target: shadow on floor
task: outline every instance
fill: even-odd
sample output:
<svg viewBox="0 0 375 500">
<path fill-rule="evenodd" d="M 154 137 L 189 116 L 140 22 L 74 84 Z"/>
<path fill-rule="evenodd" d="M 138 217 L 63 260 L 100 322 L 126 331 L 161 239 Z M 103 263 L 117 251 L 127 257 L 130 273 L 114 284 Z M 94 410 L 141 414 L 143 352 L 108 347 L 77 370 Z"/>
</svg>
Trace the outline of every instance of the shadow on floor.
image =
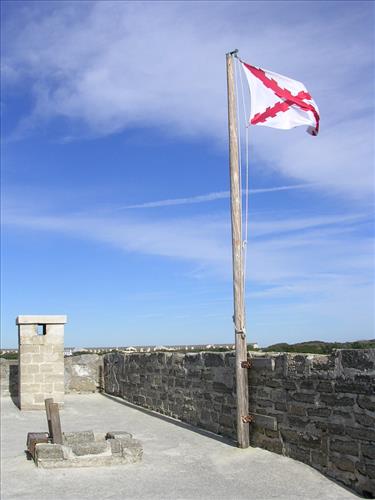
<svg viewBox="0 0 375 500">
<path fill-rule="evenodd" d="M 131 403 L 118 397 L 114 396 L 101 392 L 101 395 L 111 400 L 123 405 L 137 410 L 141 412 L 164 421 L 177 426 L 184 429 L 194 432 L 198 434 L 215 440 L 232 447 L 237 447 L 236 442 L 230 438 L 224 437 L 214 433 L 194 426 L 172 418 L 172 417 L 167 416 Z"/>
<path fill-rule="evenodd" d="M 19 368 L 18 363 L 16 364 L 10 364 L 9 367 L 9 394 L 12 401 L 17 408 L 19 408 L 19 383 L 18 378 Z"/>
</svg>

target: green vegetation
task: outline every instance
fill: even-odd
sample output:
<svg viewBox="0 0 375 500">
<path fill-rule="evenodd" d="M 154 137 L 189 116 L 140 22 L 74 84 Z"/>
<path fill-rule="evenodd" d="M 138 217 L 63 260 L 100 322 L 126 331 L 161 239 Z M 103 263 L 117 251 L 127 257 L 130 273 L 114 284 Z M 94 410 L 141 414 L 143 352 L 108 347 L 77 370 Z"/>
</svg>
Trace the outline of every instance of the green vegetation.
<svg viewBox="0 0 375 500">
<path fill-rule="evenodd" d="M 335 349 L 366 349 L 375 348 L 375 340 L 361 340 L 353 342 L 343 342 L 345 343 L 334 342 L 312 341 L 293 344 L 283 343 L 275 344 L 261 350 L 265 352 L 290 352 L 301 353 L 324 354 L 330 354 Z"/>
<path fill-rule="evenodd" d="M 13 360 L 18 359 L 18 352 L 14 352 L 16 353 L 4 353 L 0 354 L 0 357 L 6 359 Z"/>
</svg>

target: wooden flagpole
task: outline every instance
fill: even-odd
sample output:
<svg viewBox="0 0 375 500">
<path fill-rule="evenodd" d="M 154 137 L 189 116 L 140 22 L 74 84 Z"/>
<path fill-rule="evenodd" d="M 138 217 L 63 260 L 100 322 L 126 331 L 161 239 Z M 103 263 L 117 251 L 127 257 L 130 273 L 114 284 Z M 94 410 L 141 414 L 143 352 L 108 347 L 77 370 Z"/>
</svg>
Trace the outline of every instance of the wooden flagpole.
<svg viewBox="0 0 375 500">
<path fill-rule="evenodd" d="M 238 447 L 243 448 L 249 447 L 248 386 L 247 343 L 246 344 L 245 325 L 244 290 L 243 273 L 242 227 L 241 191 L 239 169 L 238 140 L 235 87 L 234 82 L 234 62 L 233 57 L 238 51 L 236 50 L 226 54 L 227 76 L 228 104 L 229 155 L 230 163 L 230 188 L 231 210 L 232 240 L 233 280 L 234 306 L 234 314 L 236 361 L 236 385 L 237 407 L 237 439 Z"/>
</svg>

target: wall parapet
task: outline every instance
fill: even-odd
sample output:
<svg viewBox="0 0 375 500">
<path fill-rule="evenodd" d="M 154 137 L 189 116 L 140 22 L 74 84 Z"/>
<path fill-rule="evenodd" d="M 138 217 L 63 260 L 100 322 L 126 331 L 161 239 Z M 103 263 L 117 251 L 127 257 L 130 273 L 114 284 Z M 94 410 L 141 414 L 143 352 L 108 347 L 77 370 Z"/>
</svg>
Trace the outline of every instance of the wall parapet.
<svg viewBox="0 0 375 500">
<path fill-rule="evenodd" d="M 102 376 L 103 357 L 96 354 L 84 354 L 64 358 L 64 385 L 65 393 L 88 393 L 100 391 L 102 386 L 101 380 Z M 0 357 L 0 388 L 2 397 L 10 396 L 16 401 L 18 401 L 19 360 L 8 360 Z"/>
<path fill-rule="evenodd" d="M 248 353 L 253 366 L 249 371 L 250 412 L 256 416 L 250 430 L 251 444 L 304 462 L 365 496 L 375 496 L 375 349 L 363 350 L 338 350 L 329 355 L 317 355 L 282 353 Z M 164 353 L 113 353 L 104 356 L 104 385 L 107 393 L 122 397 L 132 403 L 179 419 L 185 422 L 234 439 L 236 434 L 236 420 L 234 367 L 235 357 L 233 352 Z"/>
</svg>

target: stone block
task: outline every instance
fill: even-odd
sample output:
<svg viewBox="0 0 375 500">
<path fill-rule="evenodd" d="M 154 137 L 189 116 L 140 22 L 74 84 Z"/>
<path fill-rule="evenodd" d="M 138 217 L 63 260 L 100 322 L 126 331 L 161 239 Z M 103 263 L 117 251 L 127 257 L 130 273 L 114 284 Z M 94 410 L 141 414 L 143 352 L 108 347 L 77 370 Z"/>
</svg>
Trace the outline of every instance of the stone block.
<svg viewBox="0 0 375 500">
<path fill-rule="evenodd" d="M 339 470 L 347 472 L 350 472 L 354 473 L 355 471 L 355 462 L 351 459 L 348 458 L 342 455 L 332 455 L 331 457 L 330 455 L 330 460 Z"/>
<path fill-rule="evenodd" d="M 290 415 L 301 416 L 306 416 L 306 406 L 295 404 L 288 404 L 288 412 Z"/>
<path fill-rule="evenodd" d="M 32 357 L 31 362 L 36 364 L 43 363 L 45 359 L 44 356 L 45 355 L 38 353 L 40 354 L 33 354 Z M 22 358 L 22 361 L 25 362 L 24 358 Z"/>
<path fill-rule="evenodd" d="M 365 428 L 360 428 L 346 427 L 346 434 L 354 439 L 366 440 L 369 441 L 374 442 L 375 440 L 375 430 L 373 429 L 368 428 L 364 429 Z"/>
<path fill-rule="evenodd" d="M 320 397 L 320 401 L 332 407 L 336 407 L 353 406 L 354 404 L 354 398 L 352 397 L 346 396 L 340 397 L 336 395 L 330 394 L 321 394 Z"/>
<path fill-rule="evenodd" d="M 109 441 L 111 449 L 112 454 L 114 455 L 118 455 L 122 456 L 122 444 L 120 440 L 116 439 L 110 439 Z"/>
<path fill-rule="evenodd" d="M 135 439 L 132 439 L 127 442 L 125 446 L 122 442 L 122 456 L 130 463 L 134 463 L 142 461 L 143 451 L 141 443 L 141 442 Z"/>
<path fill-rule="evenodd" d="M 274 371 L 275 369 L 275 360 L 272 358 L 268 358 L 252 357 L 251 360 L 251 370 L 261 370 Z"/>
<path fill-rule="evenodd" d="M 22 352 L 20 357 L 21 359 L 23 364 L 26 364 L 24 365 L 31 363 L 33 360 L 33 356 L 37 356 L 40 354 L 23 353 Z"/>
<path fill-rule="evenodd" d="M 304 429 L 308 423 L 308 421 L 306 418 L 297 416 L 287 415 L 287 420 L 289 427 L 293 427 L 297 429 Z"/>
<path fill-rule="evenodd" d="M 305 433 L 301 434 L 298 441 L 299 445 L 305 448 L 321 449 L 321 437 L 319 436 L 307 434 L 308 433 Z"/>
<path fill-rule="evenodd" d="M 29 383 L 24 383 L 23 386 L 23 392 L 26 393 L 38 393 L 40 390 L 41 384 Z"/>
<path fill-rule="evenodd" d="M 292 391 L 297 390 L 297 386 L 295 381 L 288 379 L 284 379 L 282 382 L 282 387 L 283 385 L 284 389 L 288 391 Z"/>
<path fill-rule="evenodd" d="M 358 424 L 366 427 L 370 427 L 375 428 L 375 415 L 373 416 L 363 413 L 354 413 L 354 415 L 355 419 Z"/>
<path fill-rule="evenodd" d="M 93 430 L 88 430 L 90 431 L 68 432 L 64 432 L 63 435 L 63 441 L 64 445 L 66 445 L 70 446 L 79 443 L 95 442 L 95 436 Z"/>
<path fill-rule="evenodd" d="M 311 465 L 319 469 L 321 468 L 325 468 L 327 466 L 328 460 L 326 453 L 323 453 L 319 451 L 313 450 L 311 452 Z"/>
<path fill-rule="evenodd" d="M 37 334 L 37 326 L 36 324 L 32 324 L 26 325 L 26 324 L 19 327 L 19 335 L 22 339 L 22 343 L 28 339 L 31 338 L 35 337 Z"/>
<path fill-rule="evenodd" d="M 364 457 L 371 460 L 375 460 L 375 442 L 371 443 L 367 443 L 369 444 L 362 443 L 361 445 L 361 449 L 363 457 Z"/>
<path fill-rule="evenodd" d="M 335 387 L 335 392 L 358 394 L 374 394 L 374 388 L 373 383 L 368 376 L 368 380 L 350 380 L 344 378 L 336 380 Z"/>
<path fill-rule="evenodd" d="M 273 377 L 273 375 L 267 374 L 269 375 L 265 380 L 264 382 L 267 387 L 274 388 L 281 388 L 282 386 L 282 382 L 279 380 Z"/>
<path fill-rule="evenodd" d="M 60 362 L 64 360 L 64 356 L 63 351 L 59 352 L 55 352 L 49 353 L 47 358 L 49 362 Z M 55 347 L 57 346 L 52 346 Z"/>
<path fill-rule="evenodd" d="M 53 395 L 45 393 L 46 395 L 46 397 L 53 397 L 54 401 L 58 403 L 59 403 L 59 407 L 61 407 L 64 400 L 64 398 L 65 392 L 61 392 L 53 391 Z"/>
<path fill-rule="evenodd" d="M 42 393 L 34 393 L 34 403 L 42 405 L 44 405 L 44 402 L 47 397 L 50 397 L 50 395 L 49 395 L 44 392 Z"/>
<path fill-rule="evenodd" d="M 334 390 L 334 382 L 332 381 L 320 381 L 317 386 L 317 391 L 319 392 L 328 393 L 332 393 Z"/>
<path fill-rule="evenodd" d="M 347 407 L 348 408 L 343 408 L 350 411 L 343 411 L 343 409 L 336 409 L 334 408 L 332 413 L 335 418 L 335 421 L 344 421 L 346 425 L 348 423 L 349 423 L 353 421 L 354 423 L 353 415 L 354 414 L 350 412 L 351 408 Z"/>
<path fill-rule="evenodd" d="M 315 393 L 310 393 L 296 392 L 291 394 L 291 398 L 295 400 L 295 401 L 307 403 L 314 403 L 315 401 Z"/>
<path fill-rule="evenodd" d="M 325 407 L 315 407 L 313 408 L 308 408 L 307 411 L 308 416 L 313 416 L 325 418 L 330 416 L 332 412 L 333 411 L 329 408 Z"/>
<path fill-rule="evenodd" d="M 45 373 L 52 374 L 54 371 L 54 364 L 52 363 L 46 362 L 40 365 L 40 373 Z"/>
<path fill-rule="evenodd" d="M 344 369 L 349 368 L 361 371 L 371 370 L 375 369 L 375 351 L 358 349 L 354 349 L 350 350 L 341 350 L 341 364 Z"/>
<path fill-rule="evenodd" d="M 373 396 L 364 396 L 360 395 L 359 397 L 358 395 L 357 402 L 358 404 L 361 408 L 366 409 L 371 411 L 375 411 L 375 395 Z"/>
<path fill-rule="evenodd" d="M 48 373 L 45 378 L 45 382 L 50 383 L 54 383 L 52 384 L 59 383 L 63 383 L 64 379 L 61 376 L 61 375 L 54 373 Z"/>
<path fill-rule="evenodd" d="M 62 445 L 58 444 L 40 443 L 35 445 L 35 451 L 36 461 L 41 460 L 64 460 L 64 454 Z"/>
<path fill-rule="evenodd" d="M 258 413 L 251 413 L 254 418 L 254 423 L 257 427 L 261 427 L 265 429 L 273 430 L 277 431 L 277 421 L 275 417 L 270 416 L 262 415 Z"/>
<path fill-rule="evenodd" d="M 296 431 L 297 430 L 281 428 L 280 431 L 281 435 L 285 442 L 297 444 L 299 440 L 301 433 Z"/>
<path fill-rule="evenodd" d="M 332 451 L 340 453 L 347 455 L 358 456 L 359 450 L 359 445 L 357 441 L 350 440 L 348 441 L 335 439 L 331 439 L 330 442 L 330 451 Z"/>
<path fill-rule="evenodd" d="M 272 397 L 271 399 L 275 402 L 286 402 L 287 395 L 286 391 L 277 389 L 273 389 L 275 390 L 272 390 Z"/>
<path fill-rule="evenodd" d="M 132 434 L 129 433 L 124 431 L 109 431 L 108 433 L 107 431 L 105 438 L 108 439 L 131 439 L 133 438 Z"/>
<path fill-rule="evenodd" d="M 44 390 L 48 392 L 63 393 L 64 395 L 65 389 L 64 382 L 55 382 L 52 384 L 45 384 L 44 386 Z"/>
<path fill-rule="evenodd" d="M 306 380 L 301 381 L 300 385 L 300 389 L 303 390 L 314 390 L 316 383 L 315 384 L 313 380 L 304 379 Z"/>
<path fill-rule="evenodd" d="M 375 479 L 375 465 L 372 463 L 357 463 L 357 470 L 362 474 L 370 478 L 371 479 Z M 375 497 L 375 484 L 373 483 L 374 490 L 373 491 Z"/>
<path fill-rule="evenodd" d="M 39 367 L 40 369 L 39 365 L 31 364 L 23 365 L 22 362 L 22 358 L 21 361 L 21 370 L 22 375 L 26 375 L 39 373 L 40 372 Z"/>
<path fill-rule="evenodd" d="M 46 324 L 67 324 L 67 315 L 19 315 L 16 319 L 16 325 L 33 325 L 33 326 L 37 325 Z"/>
<path fill-rule="evenodd" d="M 307 464 L 310 464 L 311 460 L 310 450 L 308 449 L 301 448 L 301 447 L 294 444 L 292 444 L 287 447 L 289 451 L 288 456 L 292 458 L 300 461 Z"/>
<path fill-rule="evenodd" d="M 23 355 L 28 354 L 36 354 L 40 353 L 40 347 L 39 345 L 29 344 L 21 344 L 19 347 L 20 356 L 22 357 Z"/>
<path fill-rule="evenodd" d="M 265 408 L 273 408 L 274 406 L 273 400 L 261 399 L 260 398 L 256 400 L 256 407 Z"/>
<path fill-rule="evenodd" d="M 280 402 L 276 402 L 275 405 L 275 409 L 282 412 L 286 412 L 287 411 L 287 407 L 286 403 Z"/>
<path fill-rule="evenodd" d="M 76 442 L 71 444 L 72 451 L 76 456 L 91 455 L 99 454 L 103 453 L 108 452 L 110 448 L 110 444 L 105 441 L 100 442 L 93 441 L 88 442 Z"/>
<path fill-rule="evenodd" d="M 232 387 L 228 387 L 226 384 L 218 382 L 213 382 L 213 389 L 215 392 L 227 394 L 232 394 L 233 390 L 233 388 Z"/>
<path fill-rule="evenodd" d="M 300 376 L 304 374 L 306 375 L 309 373 L 310 363 L 308 359 L 308 356 L 304 355 L 296 354 L 288 354 L 287 361 L 286 369 L 286 373 L 290 376 Z"/>
</svg>

